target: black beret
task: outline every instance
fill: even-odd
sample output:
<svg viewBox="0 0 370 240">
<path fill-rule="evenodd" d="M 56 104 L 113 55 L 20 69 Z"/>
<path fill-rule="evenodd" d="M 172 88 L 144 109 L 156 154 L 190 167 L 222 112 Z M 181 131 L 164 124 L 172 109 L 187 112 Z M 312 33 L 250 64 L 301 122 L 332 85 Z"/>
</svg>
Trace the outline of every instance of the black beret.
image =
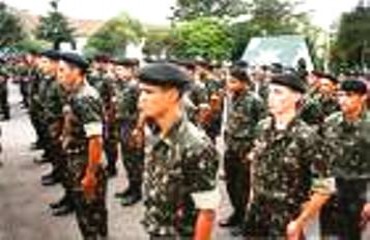
<svg viewBox="0 0 370 240">
<path fill-rule="evenodd" d="M 60 56 L 60 53 L 58 51 L 50 49 L 51 50 L 46 50 L 41 52 L 40 55 L 50 59 L 53 60 L 59 60 Z"/>
<path fill-rule="evenodd" d="M 81 56 L 78 54 L 70 52 L 66 52 L 68 53 L 61 53 L 60 56 L 60 60 L 62 60 L 68 63 L 69 64 L 75 65 L 77 67 L 85 71 L 86 70 L 88 69 L 89 65 L 86 59 Z"/>
<path fill-rule="evenodd" d="M 367 88 L 366 84 L 362 81 L 361 80 L 349 79 L 351 80 L 346 80 L 341 83 L 340 90 L 347 92 L 353 92 L 358 94 L 363 95 L 367 93 Z"/>
<path fill-rule="evenodd" d="M 237 60 L 239 61 L 235 61 L 233 64 L 233 66 L 241 68 L 248 68 L 249 65 L 248 62 L 247 62 L 243 60 Z"/>
<path fill-rule="evenodd" d="M 295 92 L 305 93 L 306 89 L 306 85 L 304 81 L 295 74 L 277 74 L 272 77 L 271 82 L 272 83 L 288 87 L 289 88 L 292 90 L 297 91 Z"/>
<path fill-rule="evenodd" d="M 185 90 L 188 86 L 189 80 L 186 74 L 180 69 L 176 65 L 168 63 L 154 63 L 146 66 L 141 69 L 140 70 L 138 75 L 140 82 L 146 83 L 158 86 L 169 86 L 178 88 L 180 90 Z"/>
<path fill-rule="evenodd" d="M 318 72 L 313 72 L 313 74 L 317 77 L 321 79 L 327 79 L 331 81 L 332 83 L 337 84 L 339 82 L 337 78 L 331 74 L 330 73 L 326 73 L 320 72 L 316 71 Z"/>
<path fill-rule="evenodd" d="M 134 61 L 134 59 L 125 58 L 123 59 L 118 59 L 114 60 L 114 64 L 123 66 L 128 67 L 132 67 L 137 65 L 136 61 Z"/>
<path fill-rule="evenodd" d="M 193 61 L 189 60 L 177 60 L 176 63 L 178 65 L 184 67 L 188 69 L 193 70 L 195 69 L 195 63 Z"/>
<path fill-rule="evenodd" d="M 245 69 L 238 67 L 233 67 L 232 69 L 231 67 L 230 74 L 231 76 L 239 80 L 240 81 L 247 82 L 245 83 L 250 83 L 250 79 L 248 75 L 248 74 Z"/>
<path fill-rule="evenodd" d="M 97 55 L 94 57 L 94 61 L 96 62 L 109 63 L 111 60 L 110 56 L 102 54 L 101 55 Z"/>
</svg>

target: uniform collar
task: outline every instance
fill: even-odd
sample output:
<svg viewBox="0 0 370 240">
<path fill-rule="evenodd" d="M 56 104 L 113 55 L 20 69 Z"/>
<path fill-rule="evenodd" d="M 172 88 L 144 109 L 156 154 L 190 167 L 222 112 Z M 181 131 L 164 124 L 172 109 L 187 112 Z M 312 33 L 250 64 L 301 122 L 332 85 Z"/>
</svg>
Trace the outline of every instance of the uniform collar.
<svg viewBox="0 0 370 240">
<path fill-rule="evenodd" d="M 184 115 L 178 119 L 172 126 L 169 131 L 167 135 L 163 137 L 160 136 L 159 131 L 156 132 L 158 133 L 154 133 L 155 140 L 154 142 L 154 146 L 155 146 L 160 143 L 167 145 L 169 147 L 174 146 L 178 141 L 183 134 L 185 129 L 186 123 L 186 118 Z"/>
</svg>

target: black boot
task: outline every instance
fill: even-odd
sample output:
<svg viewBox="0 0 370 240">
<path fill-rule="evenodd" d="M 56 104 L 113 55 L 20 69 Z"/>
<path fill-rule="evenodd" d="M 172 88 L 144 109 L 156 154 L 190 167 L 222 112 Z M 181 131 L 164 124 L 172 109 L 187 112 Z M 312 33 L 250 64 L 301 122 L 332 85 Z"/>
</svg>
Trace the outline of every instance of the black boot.
<svg viewBox="0 0 370 240">
<path fill-rule="evenodd" d="M 52 209 L 57 209 L 69 204 L 70 204 L 71 200 L 69 195 L 70 194 L 66 193 L 65 194 L 59 201 L 49 204 L 49 207 Z"/>
<path fill-rule="evenodd" d="M 130 195 L 132 190 L 129 188 L 127 188 L 127 189 L 121 192 L 119 192 L 115 193 L 115 198 L 124 198 L 129 195 Z"/>
<path fill-rule="evenodd" d="M 219 222 L 219 226 L 222 227 L 235 227 L 241 224 L 242 224 L 242 218 L 241 218 L 236 214 L 234 212 L 234 214 L 230 216 L 230 217 L 225 220 Z"/>
<path fill-rule="evenodd" d="M 127 195 L 125 196 L 127 197 L 122 198 L 121 203 L 121 205 L 126 207 L 127 206 L 131 206 L 141 201 L 141 197 L 142 199 L 141 190 L 132 190 L 131 194 Z"/>
<path fill-rule="evenodd" d="M 54 209 L 53 210 L 52 215 L 55 216 L 59 217 L 60 216 L 65 216 L 74 212 L 74 208 L 72 202 L 70 201 L 66 204 L 61 206 L 61 207 Z"/>
</svg>

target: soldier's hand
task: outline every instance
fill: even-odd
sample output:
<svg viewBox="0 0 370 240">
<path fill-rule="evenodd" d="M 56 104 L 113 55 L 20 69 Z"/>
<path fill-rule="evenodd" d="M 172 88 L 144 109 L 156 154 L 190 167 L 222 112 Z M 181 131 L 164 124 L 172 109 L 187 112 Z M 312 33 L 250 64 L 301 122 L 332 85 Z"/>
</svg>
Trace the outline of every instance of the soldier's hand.
<svg viewBox="0 0 370 240">
<path fill-rule="evenodd" d="M 94 174 L 90 173 L 86 173 L 84 177 L 81 182 L 82 187 L 84 194 L 87 199 L 91 199 L 95 197 L 95 191 L 97 183 L 97 180 Z"/>
<path fill-rule="evenodd" d="M 303 227 L 303 226 L 300 222 L 296 221 L 291 221 L 287 226 L 286 230 L 286 234 L 287 240 L 298 240 L 302 239 Z"/>
<path fill-rule="evenodd" d="M 370 203 L 366 203 L 363 207 L 362 209 L 361 216 L 361 226 L 362 228 L 366 227 L 366 225 L 370 220 Z"/>
</svg>

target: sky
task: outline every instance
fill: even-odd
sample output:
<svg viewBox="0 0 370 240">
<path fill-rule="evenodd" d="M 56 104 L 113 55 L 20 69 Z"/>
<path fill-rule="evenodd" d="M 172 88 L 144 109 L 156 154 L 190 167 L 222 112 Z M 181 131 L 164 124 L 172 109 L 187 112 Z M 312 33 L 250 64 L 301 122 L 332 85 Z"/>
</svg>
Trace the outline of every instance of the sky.
<svg viewBox="0 0 370 240">
<path fill-rule="evenodd" d="M 124 11 L 128 13 L 130 16 L 134 17 L 147 24 L 160 25 L 169 24 L 168 18 L 171 12 L 170 7 L 174 5 L 175 0 L 61 0 L 60 5 L 60 9 L 65 15 L 76 18 L 89 19 L 108 19 Z M 304 3 L 303 9 L 311 11 L 311 19 L 313 23 L 327 30 L 331 24 L 339 17 L 342 12 L 351 10 L 358 2 L 358 0 L 302 0 Z M 3 2 L 20 9 L 28 10 L 33 13 L 40 14 L 45 14 L 49 8 L 49 0 L 3 0 Z"/>
</svg>

